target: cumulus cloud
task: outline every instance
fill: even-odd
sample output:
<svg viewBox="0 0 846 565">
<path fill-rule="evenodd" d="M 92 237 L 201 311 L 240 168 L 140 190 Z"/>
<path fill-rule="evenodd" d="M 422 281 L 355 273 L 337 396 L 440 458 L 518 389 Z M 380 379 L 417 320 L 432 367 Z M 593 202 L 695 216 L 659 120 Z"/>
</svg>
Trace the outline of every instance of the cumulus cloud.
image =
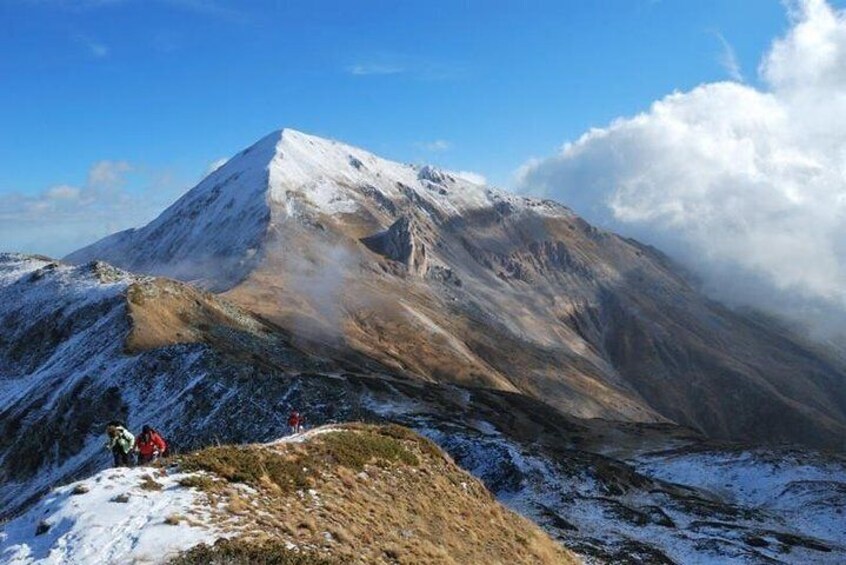
<svg viewBox="0 0 846 565">
<path fill-rule="evenodd" d="M 88 186 L 92 188 L 111 189 L 118 189 L 123 187 L 126 183 L 126 173 L 132 171 L 132 167 L 127 161 L 118 161 L 102 160 L 95 163 L 90 169 L 88 175 Z"/>
<path fill-rule="evenodd" d="M 15 251 L 44 254 L 58 257 L 113 232 L 139 225 L 152 219 L 180 188 L 178 182 L 169 176 L 150 171 L 141 171 L 126 161 L 101 160 L 90 166 L 85 182 L 79 185 L 61 184 L 48 187 L 39 193 L 30 195 L 12 192 L 0 195 L 0 251 Z M 130 190 L 128 186 L 131 173 L 140 173 L 147 190 Z"/>
<path fill-rule="evenodd" d="M 562 147 L 555 156 L 526 163 L 519 172 L 519 188 L 524 191 L 559 198 L 595 222 L 657 245 L 698 271 L 710 292 L 725 300 L 767 309 L 808 321 L 817 329 L 846 320 L 846 25 L 846 14 L 821 0 L 806 0 L 789 4 L 791 29 L 772 44 L 759 66 L 761 88 L 730 82 L 704 84 L 690 91 L 670 94 L 637 116 L 618 119 L 606 127 L 594 129 Z"/>
</svg>

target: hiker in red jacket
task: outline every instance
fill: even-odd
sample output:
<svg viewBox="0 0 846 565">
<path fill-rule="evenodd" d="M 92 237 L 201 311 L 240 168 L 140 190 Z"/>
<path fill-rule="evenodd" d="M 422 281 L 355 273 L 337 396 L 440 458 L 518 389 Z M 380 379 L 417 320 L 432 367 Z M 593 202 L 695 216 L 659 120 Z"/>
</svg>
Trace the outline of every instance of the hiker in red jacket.
<svg viewBox="0 0 846 565">
<path fill-rule="evenodd" d="M 299 433 L 302 429 L 302 418 L 298 411 L 292 411 L 288 419 L 288 424 L 290 433 L 293 434 Z"/>
<path fill-rule="evenodd" d="M 167 448 L 167 444 L 160 434 L 149 426 L 144 425 L 141 433 L 136 437 L 135 448 L 138 453 L 138 464 L 145 464 L 165 455 Z"/>
</svg>

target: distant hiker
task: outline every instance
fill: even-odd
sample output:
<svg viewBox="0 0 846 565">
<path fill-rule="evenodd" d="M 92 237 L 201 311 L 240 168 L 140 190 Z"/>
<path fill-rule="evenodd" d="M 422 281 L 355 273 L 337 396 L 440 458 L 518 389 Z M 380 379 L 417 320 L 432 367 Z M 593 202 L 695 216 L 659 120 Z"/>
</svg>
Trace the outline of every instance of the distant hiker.
<svg viewBox="0 0 846 565">
<path fill-rule="evenodd" d="M 302 429 L 302 425 L 303 419 L 298 411 L 292 411 L 288 419 L 288 424 L 290 433 L 293 434 L 299 433 Z"/>
<path fill-rule="evenodd" d="M 138 435 L 135 441 L 135 448 L 138 453 L 138 464 L 147 464 L 165 455 L 167 451 L 167 444 L 160 434 L 148 425 L 144 425 L 141 434 Z"/>
<path fill-rule="evenodd" d="M 106 431 L 109 439 L 105 447 L 113 453 L 114 467 L 128 467 L 132 465 L 130 455 L 135 443 L 135 438 L 121 422 L 113 421 L 107 425 Z"/>
</svg>

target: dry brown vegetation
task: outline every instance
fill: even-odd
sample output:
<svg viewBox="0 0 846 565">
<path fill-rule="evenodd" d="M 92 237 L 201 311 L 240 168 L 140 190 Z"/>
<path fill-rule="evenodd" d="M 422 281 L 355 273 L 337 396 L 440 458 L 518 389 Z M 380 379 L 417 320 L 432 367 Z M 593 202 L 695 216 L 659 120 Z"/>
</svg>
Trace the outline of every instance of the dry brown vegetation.
<svg viewBox="0 0 846 565">
<path fill-rule="evenodd" d="M 174 526 L 179 525 L 183 518 L 180 514 L 171 514 L 165 518 L 164 523 L 168 525 L 172 525 Z"/>
<path fill-rule="evenodd" d="M 155 480 L 151 475 L 144 475 L 139 486 L 142 490 L 158 491 L 162 491 L 163 485 Z"/>
<path fill-rule="evenodd" d="M 174 563 L 358 563 L 516 563 L 547 564 L 576 563 L 576 559 L 535 525 L 501 506 L 479 481 L 460 469 L 432 443 L 403 428 L 350 425 L 313 436 L 303 443 L 283 443 L 266 446 L 225 446 L 209 448 L 177 459 L 182 470 L 208 473 L 185 478 L 180 484 L 204 490 L 220 527 L 229 530 L 236 544 L 198 548 Z M 313 560 L 285 560 L 306 557 Z"/>
<path fill-rule="evenodd" d="M 331 565 L 342 565 L 337 560 L 319 555 L 313 552 L 305 552 L 295 551 L 286 547 L 283 543 L 276 541 L 253 542 L 245 540 L 233 540 L 221 539 L 212 546 L 203 544 L 188 551 L 170 561 L 170 565 Z"/>
<path fill-rule="evenodd" d="M 250 317 L 217 297 L 189 286 L 159 278 L 130 285 L 127 291 L 127 302 L 133 331 L 127 336 L 126 347 L 129 352 L 139 352 L 177 343 L 190 343 L 201 342 L 206 339 L 209 328 L 220 325 L 242 329 L 257 330 L 261 325 Z"/>
</svg>

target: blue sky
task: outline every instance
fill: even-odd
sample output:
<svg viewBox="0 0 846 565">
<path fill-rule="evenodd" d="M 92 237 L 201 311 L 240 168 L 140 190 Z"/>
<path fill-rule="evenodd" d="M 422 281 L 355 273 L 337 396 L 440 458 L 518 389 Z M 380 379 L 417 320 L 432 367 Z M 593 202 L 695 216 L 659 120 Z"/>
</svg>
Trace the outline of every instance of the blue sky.
<svg viewBox="0 0 846 565">
<path fill-rule="evenodd" d="M 734 77 L 756 86 L 761 55 L 789 27 L 784 5 L 775 0 L 417 1 L 374 1 L 86 0 L 0 0 L 0 223 L 0 249 L 61 254 L 90 239 L 145 220 L 200 178 L 211 162 L 230 155 L 276 128 L 287 126 L 362 146 L 386 157 L 479 172 L 498 185 L 512 185 L 515 171 L 530 158 L 546 156 L 589 129 L 644 110 L 667 93 Z M 48 229 L 32 233 L 8 222 L 15 207 L 47 194 L 59 200 L 73 193 L 121 193 L 144 202 L 133 216 L 92 219 L 92 227 L 67 204 L 56 218 L 32 215 L 30 221 L 63 222 L 77 226 L 56 242 Z"/>
</svg>

